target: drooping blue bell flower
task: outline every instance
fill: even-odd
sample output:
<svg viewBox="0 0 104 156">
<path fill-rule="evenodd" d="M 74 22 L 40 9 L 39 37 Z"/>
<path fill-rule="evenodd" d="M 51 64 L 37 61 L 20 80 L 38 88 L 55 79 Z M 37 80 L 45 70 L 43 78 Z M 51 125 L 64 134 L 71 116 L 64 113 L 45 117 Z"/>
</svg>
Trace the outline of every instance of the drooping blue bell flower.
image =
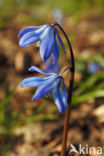
<svg viewBox="0 0 104 156">
<path fill-rule="evenodd" d="M 57 64 L 56 63 L 59 57 L 60 53 L 59 46 L 57 40 L 57 38 L 65 53 L 65 47 L 63 42 L 58 33 L 57 29 L 53 26 L 49 24 L 44 24 L 46 25 L 36 26 L 31 26 L 26 28 L 19 32 L 21 33 L 17 34 L 19 35 L 17 36 L 21 38 L 19 43 L 21 47 L 25 47 L 34 44 L 32 43 L 41 42 L 39 43 L 40 49 L 40 54 L 43 62 L 44 62 L 51 56 L 53 56 L 53 64 Z"/>
<path fill-rule="evenodd" d="M 95 62 L 91 62 L 88 66 L 88 70 L 91 74 L 95 74 L 97 72 L 102 70 L 101 64 L 100 66 L 99 64 Z"/>
<path fill-rule="evenodd" d="M 24 79 L 21 85 L 21 87 L 38 87 L 36 91 L 34 96 L 33 96 L 32 100 L 37 100 L 47 95 L 52 92 L 55 103 L 56 104 L 58 109 L 60 113 L 64 113 L 67 107 L 67 90 L 65 86 L 64 81 L 62 76 L 55 73 L 51 73 L 50 71 L 50 73 L 46 72 L 35 66 L 33 66 L 29 68 L 29 71 L 33 72 L 36 71 L 40 73 L 44 74 L 44 77 L 32 77 Z"/>
</svg>

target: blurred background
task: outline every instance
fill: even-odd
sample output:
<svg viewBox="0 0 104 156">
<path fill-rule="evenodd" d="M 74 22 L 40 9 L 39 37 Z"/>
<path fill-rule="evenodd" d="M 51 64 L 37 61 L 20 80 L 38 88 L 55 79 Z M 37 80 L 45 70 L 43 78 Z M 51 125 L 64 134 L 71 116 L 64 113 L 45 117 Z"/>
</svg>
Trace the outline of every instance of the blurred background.
<svg viewBox="0 0 104 156">
<path fill-rule="evenodd" d="M 75 57 L 76 70 L 75 75 L 75 81 L 72 102 L 71 115 L 68 136 L 68 144 L 73 143 L 77 149 L 79 144 L 91 146 L 94 146 L 97 150 L 97 146 L 104 147 L 104 0 L 62 0 L 0 0 L 0 156 L 47 156 L 55 155 L 55 151 L 60 153 L 61 146 L 64 116 L 65 115 L 60 115 L 51 96 L 43 98 L 37 101 L 31 101 L 32 96 L 34 95 L 35 89 L 27 88 L 21 88 L 20 84 L 24 78 L 31 76 L 37 76 L 37 73 L 32 74 L 28 72 L 28 67 L 35 65 L 44 69 L 46 65 L 41 60 L 39 50 L 39 48 L 35 45 L 23 48 L 19 47 L 19 40 L 17 36 L 20 30 L 28 26 L 33 25 L 50 24 L 54 21 L 56 21 L 62 25 L 70 40 L 71 41 Z M 61 55 L 58 63 L 61 70 L 62 70 L 70 64 L 70 54 L 68 50 L 68 46 L 61 32 L 59 32 L 62 37 L 65 44 L 67 53 L 65 56 L 62 50 Z M 70 75 L 69 72 L 65 72 L 64 77 L 67 88 Z M 89 155 L 93 156 L 93 150 Z"/>
</svg>

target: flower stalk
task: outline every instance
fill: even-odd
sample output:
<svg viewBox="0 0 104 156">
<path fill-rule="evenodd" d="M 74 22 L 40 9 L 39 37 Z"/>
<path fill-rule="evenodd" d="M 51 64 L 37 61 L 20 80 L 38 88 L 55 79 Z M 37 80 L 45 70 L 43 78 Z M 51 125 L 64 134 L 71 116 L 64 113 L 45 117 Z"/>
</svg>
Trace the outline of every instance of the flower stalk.
<svg viewBox="0 0 104 156">
<path fill-rule="evenodd" d="M 59 24 L 55 22 L 53 25 L 57 26 L 61 31 L 64 35 L 67 41 L 70 53 L 71 59 L 71 61 L 70 74 L 71 72 L 70 77 L 69 83 L 68 94 L 68 104 L 65 115 L 64 124 L 63 136 L 62 145 L 61 156 L 65 156 L 66 154 L 67 141 L 68 133 L 68 129 L 70 116 L 71 104 L 72 94 L 74 79 L 75 65 L 74 61 L 74 57 L 72 47 L 67 35 L 63 29 Z"/>
<path fill-rule="evenodd" d="M 72 68 L 68 67 L 64 69 L 59 75 L 60 76 L 64 74 L 64 72 L 68 70 L 69 69 L 70 70 Z"/>
</svg>

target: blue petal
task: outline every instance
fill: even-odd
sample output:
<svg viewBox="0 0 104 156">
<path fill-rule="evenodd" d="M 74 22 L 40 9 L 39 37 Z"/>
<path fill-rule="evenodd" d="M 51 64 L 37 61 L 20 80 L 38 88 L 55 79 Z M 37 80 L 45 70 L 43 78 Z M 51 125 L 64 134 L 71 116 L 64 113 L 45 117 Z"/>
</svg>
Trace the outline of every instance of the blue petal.
<svg viewBox="0 0 104 156">
<path fill-rule="evenodd" d="M 53 93 L 54 100 L 57 106 L 60 113 L 64 113 L 66 111 L 67 105 L 67 92 L 66 88 L 64 84 L 64 82 L 62 82 L 63 87 L 63 91 L 61 88 L 61 81 L 63 80 L 60 79 L 58 84 L 55 89 L 54 89 L 52 93 Z"/>
<path fill-rule="evenodd" d="M 24 47 L 32 44 L 38 41 L 40 41 L 40 37 L 42 33 L 43 34 L 45 29 L 49 26 L 47 25 L 43 25 L 45 26 L 40 26 L 40 28 L 35 31 L 28 32 L 22 36 L 21 40 L 20 38 L 20 43 L 19 43 L 21 47 Z"/>
<path fill-rule="evenodd" d="M 37 36 L 36 36 L 35 32 L 31 31 L 33 32 L 29 32 L 27 33 L 21 38 L 19 43 L 21 47 L 24 47 L 32 44 L 38 41 L 39 41 L 39 37 Z"/>
<path fill-rule="evenodd" d="M 42 28 L 43 29 L 47 27 L 49 25 L 42 25 L 40 26 L 31 26 L 27 27 L 20 31 L 20 34 L 19 32 L 18 37 L 21 37 L 27 33 L 33 31 L 35 31 Z"/>
<path fill-rule="evenodd" d="M 31 78 L 27 78 L 22 81 L 21 87 L 34 87 L 38 86 L 44 82 L 45 80 L 46 82 L 46 79 L 39 77 L 29 77 Z"/>
<path fill-rule="evenodd" d="M 44 63 L 51 55 L 53 50 L 54 44 L 54 28 L 52 27 L 50 28 L 48 28 L 44 31 L 46 31 L 43 36 L 43 33 L 42 36 L 44 37 L 41 38 L 40 43 L 40 54 L 43 61 Z"/>
<path fill-rule="evenodd" d="M 62 84 L 63 90 L 65 94 L 66 99 L 67 101 L 68 96 L 66 87 L 64 81 L 63 77 L 61 77 L 62 79 Z"/>
<path fill-rule="evenodd" d="M 49 79 L 43 84 L 39 87 L 35 93 L 34 98 L 33 96 L 32 100 L 36 100 L 41 98 L 49 94 L 54 88 L 57 84 L 58 77 L 54 76 L 53 77 Z"/>
<path fill-rule="evenodd" d="M 40 28 L 38 27 L 32 26 L 28 26 L 30 27 L 24 28 L 23 31 L 22 29 L 18 35 L 18 37 L 21 37 L 25 34 L 29 32 L 34 31 Z"/>
<path fill-rule="evenodd" d="M 56 38 L 54 36 L 54 44 L 53 48 L 54 46 L 53 55 L 53 64 L 56 64 L 59 57 L 60 52 L 58 44 Z"/>
<path fill-rule="evenodd" d="M 40 29 L 43 30 L 44 30 L 40 37 L 40 40 L 44 39 L 51 31 L 53 28 L 51 25 L 47 25 L 43 28 Z"/>
<path fill-rule="evenodd" d="M 63 42 L 61 38 L 58 34 L 57 32 L 57 35 L 59 42 L 62 47 L 64 51 L 65 54 L 66 52 L 65 47 Z"/>
<path fill-rule="evenodd" d="M 35 66 L 31 66 L 28 70 L 32 72 L 35 71 L 36 71 L 43 74 L 48 75 L 52 74 L 53 73 L 48 73 L 41 69 Z"/>
</svg>

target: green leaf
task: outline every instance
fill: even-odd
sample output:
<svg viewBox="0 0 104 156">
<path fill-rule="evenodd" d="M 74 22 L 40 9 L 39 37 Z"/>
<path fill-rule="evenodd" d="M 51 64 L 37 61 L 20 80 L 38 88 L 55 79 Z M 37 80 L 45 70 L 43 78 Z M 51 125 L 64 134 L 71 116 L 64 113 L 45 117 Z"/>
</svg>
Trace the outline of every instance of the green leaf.
<svg viewBox="0 0 104 156">
<path fill-rule="evenodd" d="M 75 97 L 72 98 L 72 105 L 76 105 L 76 104 L 84 102 L 92 98 L 103 97 L 104 97 L 104 90 L 98 90 L 96 91 L 90 92 L 86 94 Z"/>
<path fill-rule="evenodd" d="M 103 80 L 104 78 L 104 72 L 100 72 L 102 73 L 99 73 L 92 75 L 87 78 L 85 79 L 87 80 L 81 81 L 77 84 L 77 88 L 78 87 L 74 93 L 75 96 L 77 96 L 91 88 L 94 87 L 95 84 L 98 80 L 101 84 L 101 80 Z"/>
</svg>

